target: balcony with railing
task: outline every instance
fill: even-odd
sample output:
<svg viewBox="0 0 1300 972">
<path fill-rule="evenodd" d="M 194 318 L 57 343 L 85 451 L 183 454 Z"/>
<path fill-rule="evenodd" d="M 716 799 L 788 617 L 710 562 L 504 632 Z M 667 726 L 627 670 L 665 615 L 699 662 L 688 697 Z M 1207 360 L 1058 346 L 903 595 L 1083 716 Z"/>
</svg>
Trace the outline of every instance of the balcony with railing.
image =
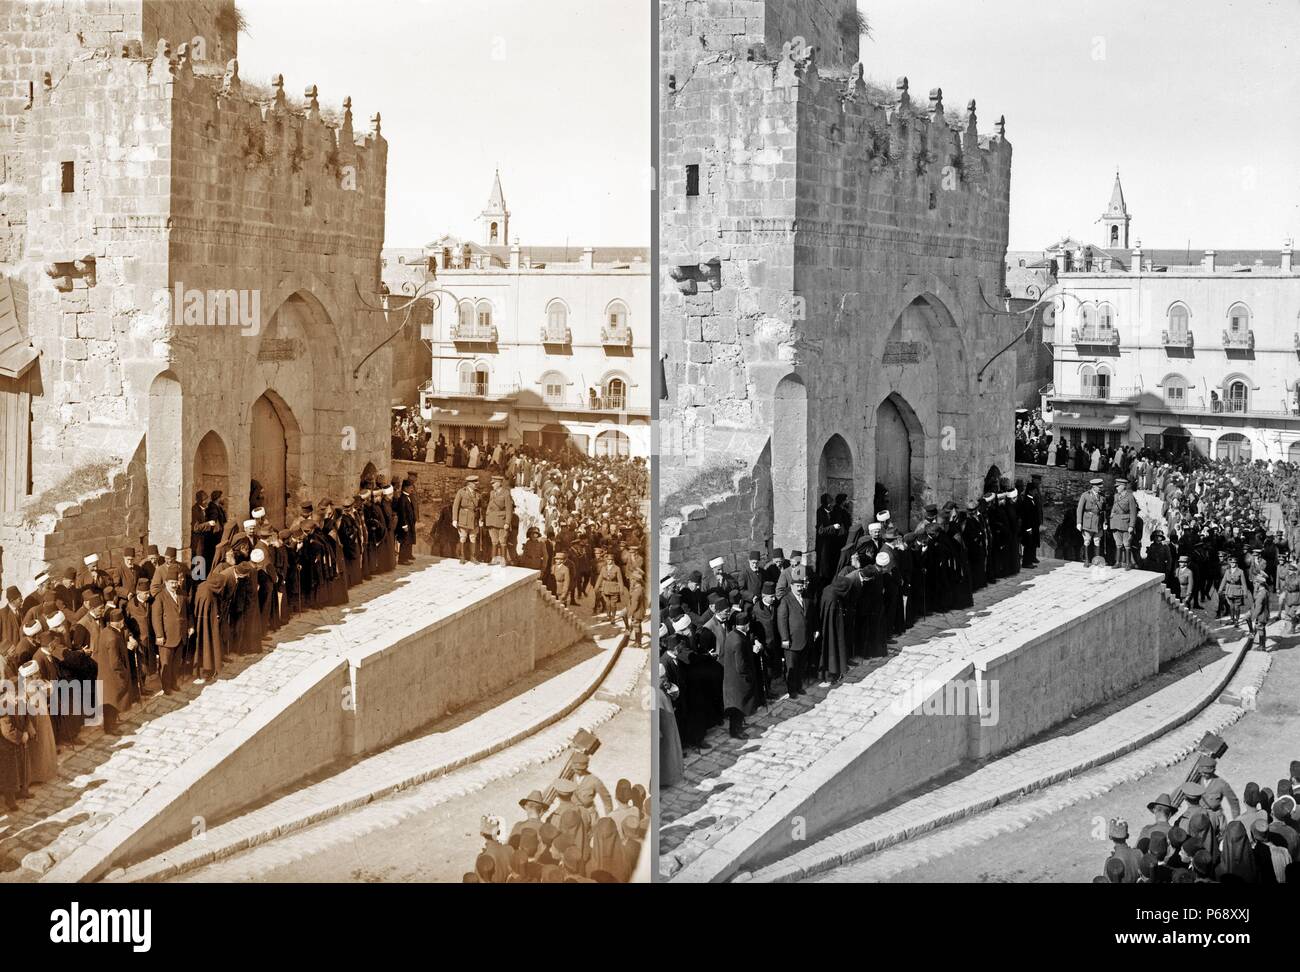
<svg viewBox="0 0 1300 972">
<path fill-rule="evenodd" d="M 624 322 L 616 324 L 607 323 L 602 326 L 601 333 L 601 344 L 607 347 L 632 348 L 632 334 L 630 325 Z"/>
<path fill-rule="evenodd" d="M 565 324 L 548 321 L 541 326 L 541 344 L 552 346 L 566 346 L 572 344 L 572 336 L 571 329 Z"/>
<path fill-rule="evenodd" d="M 1255 344 L 1253 329 L 1241 329 L 1234 331 L 1224 329 L 1223 334 L 1223 348 L 1231 350 L 1254 350 Z"/>
<path fill-rule="evenodd" d="M 1194 347 L 1193 336 L 1191 330 L 1171 330 L 1167 329 L 1162 331 L 1162 345 L 1167 348 L 1190 349 Z"/>
<path fill-rule="evenodd" d="M 1119 346 L 1119 338 L 1118 329 L 1113 326 L 1105 325 L 1081 327 L 1076 326 L 1071 328 L 1071 339 L 1073 344 L 1096 346 L 1115 347 Z"/>
<path fill-rule="evenodd" d="M 451 326 L 451 338 L 454 343 L 496 344 L 498 339 L 497 327 L 493 324 L 474 321 L 462 321 L 458 320 Z"/>
<path fill-rule="evenodd" d="M 1300 417 L 1300 407 L 1271 409 L 1262 407 L 1248 398 L 1232 397 L 1212 397 L 1207 401 L 1202 393 L 1195 389 L 1185 389 L 1182 396 L 1170 396 L 1167 389 L 1163 396 L 1159 391 L 1135 386 L 1120 387 L 1104 385 L 1100 386 L 1085 386 L 1075 393 L 1067 393 L 1051 396 L 1053 402 L 1097 404 L 1132 407 L 1137 411 L 1157 413 L 1172 413 L 1196 415 L 1228 415 L 1265 418 Z"/>
</svg>

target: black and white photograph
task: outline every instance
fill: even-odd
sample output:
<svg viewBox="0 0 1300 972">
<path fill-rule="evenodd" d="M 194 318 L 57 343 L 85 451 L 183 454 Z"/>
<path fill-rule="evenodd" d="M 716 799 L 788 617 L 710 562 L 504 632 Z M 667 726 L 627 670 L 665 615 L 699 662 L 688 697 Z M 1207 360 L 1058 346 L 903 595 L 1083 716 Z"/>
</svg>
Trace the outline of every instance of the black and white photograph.
<svg viewBox="0 0 1300 972">
<path fill-rule="evenodd" d="M 658 876 L 668 883 L 1293 883 L 1300 879 L 1300 712 L 1300 277 L 1292 256 L 1300 217 L 1300 127 L 1294 117 L 1300 10 L 1293 2 L 1087 3 L 823 0 L 663 0 L 659 56 L 660 242 Z M 1148 918 L 1116 931 L 1167 932 Z"/>
<path fill-rule="evenodd" d="M 649 881 L 651 812 L 650 561 L 651 231 L 649 196 L 651 18 L 643 4 L 258 0 L 8 0 L 0 5 L 0 548 L 3 711 L 0 724 L 0 881 L 19 883 L 620 883 Z"/>
</svg>

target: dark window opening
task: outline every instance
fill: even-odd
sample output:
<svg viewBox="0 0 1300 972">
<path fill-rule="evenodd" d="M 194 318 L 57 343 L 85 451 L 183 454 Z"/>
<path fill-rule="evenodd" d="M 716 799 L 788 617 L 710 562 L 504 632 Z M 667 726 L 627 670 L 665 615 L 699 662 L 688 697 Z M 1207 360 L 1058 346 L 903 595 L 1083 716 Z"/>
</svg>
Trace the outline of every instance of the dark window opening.
<svg viewBox="0 0 1300 972">
<path fill-rule="evenodd" d="M 928 205 L 930 210 L 933 210 L 937 208 L 937 197 L 935 191 L 929 191 L 929 200 Z"/>
<path fill-rule="evenodd" d="M 304 192 L 304 206 L 309 208 L 312 204 L 312 196 L 310 187 L 305 187 Z"/>
<path fill-rule="evenodd" d="M 686 165 L 686 196 L 699 196 L 699 164 Z"/>
<path fill-rule="evenodd" d="M 61 191 L 64 193 L 70 193 L 74 192 L 75 186 L 75 163 L 71 161 L 65 161 L 61 163 Z"/>
</svg>

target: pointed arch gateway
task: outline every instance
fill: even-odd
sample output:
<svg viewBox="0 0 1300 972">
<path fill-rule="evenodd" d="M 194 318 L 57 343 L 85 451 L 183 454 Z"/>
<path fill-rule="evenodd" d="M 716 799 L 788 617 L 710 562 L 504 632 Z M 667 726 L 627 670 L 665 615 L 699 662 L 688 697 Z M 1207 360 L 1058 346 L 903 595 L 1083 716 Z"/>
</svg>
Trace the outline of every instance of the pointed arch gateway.
<svg viewBox="0 0 1300 972">
<path fill-rule="evenodd" d="M 915 509 L 920 502 L 925 476 L 924 467 L 925 443 L 921 423 L 911 405 L 899 393 L 891 393 L 877 406 L 875 435 L 876 483 L 875 513 L 888 509 L 892 517 L 905 524 L 913 522 Z"/>
<path fill-rule="evenodd" d="M 250 420 L 250 478 L 260 485 L 268 522 L 277 527 L 284 529 L 294 511 L 291 505 L 293 488 L 300 480 L 298 467 L 300 430 L 292 412 L 282 398 L 268 390 L 253 403 Z"/>
</svg>

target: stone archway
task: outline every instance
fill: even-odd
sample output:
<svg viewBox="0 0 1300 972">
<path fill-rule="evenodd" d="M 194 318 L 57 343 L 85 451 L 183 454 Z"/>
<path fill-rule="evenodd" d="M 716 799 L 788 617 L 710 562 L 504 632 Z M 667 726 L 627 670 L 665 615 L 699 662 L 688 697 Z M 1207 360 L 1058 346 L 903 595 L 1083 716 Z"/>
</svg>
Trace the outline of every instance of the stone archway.
<svg viewBox="0 0 1300 972">
<path fill-rule="evenodd" d="M 250 479 L 260 484 L 268 523 L 281 528 L 287 525 L 293 484 L 297 480 L 296 459 L 297 453 L 291 444 L 298 434 L 297 424 L 286 404 L 269 390 L 253 403 L 250 419 Z"/>
<path fill-rule="evenodd" d="M 210 430 L 204 435 L 196 449 L 193 464 L 193 488 L 195 492 L 201 490 L 211 496 L 214 491 L 219 491 L 229 499 L 229 466 L 228 453 L 224 442 L 215 430 Z"/>
<path fill-rule="evenodd" d="M 186 532 L 183 514 L 189 507 L 181 502 L 185 489 L 182 458 L 182 416 L 183 395 L 181 385 L 176 375 L 170 371 L 165 371 L 155 377 L 150 387 L 146 447 L 146 460 L 149 512 L 149 541 L 162 547 L 173 546 L 180 550 Z"/>
<path fill-rule="evenodd" d="M 902 529 L 919 518 L 926 482 L 926 438 L 921 421 L 905 398 L 897 393 L 891 393 L 877 406 L 875 418 L 875 454 L 876 484 L 884 489 L 883 504 L 875 512 L 886 507 Z"/>
<path fill-rule="evenodd" d="M 846 440 L 837 433 L 832 435 L 823 448 L 821 455 L 819 470 L 819 493 L 829 493 L 833 499 L 839 494 L 844 493 L 851 501 L 854 497 L 854 465 L 851 450 Z"/>
</svg>

